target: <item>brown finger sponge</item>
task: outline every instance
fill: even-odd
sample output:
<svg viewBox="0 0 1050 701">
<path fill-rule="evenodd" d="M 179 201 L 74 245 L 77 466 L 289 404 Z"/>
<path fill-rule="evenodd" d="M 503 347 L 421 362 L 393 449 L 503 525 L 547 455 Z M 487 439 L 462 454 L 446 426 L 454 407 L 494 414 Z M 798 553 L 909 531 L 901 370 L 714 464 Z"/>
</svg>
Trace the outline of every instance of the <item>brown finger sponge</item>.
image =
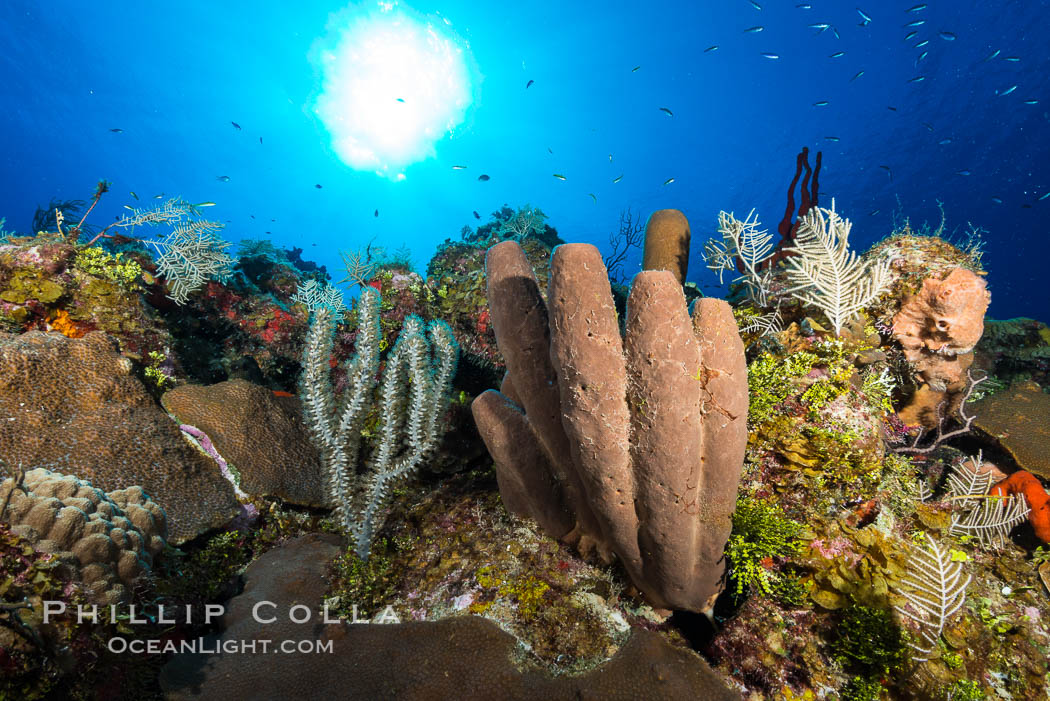
<svg viewBox="0 0 1050 701">
<path fill-rule="evenodd" d="M 676 209 L 662 209 L 653 213 L 646 224 L 642 266 L 643 270 L 666 270 L 672 272 L 680 285 L 684 283 L 687 273 L 691 234 L 688 220 L 682 212 Z"/>
</svg>

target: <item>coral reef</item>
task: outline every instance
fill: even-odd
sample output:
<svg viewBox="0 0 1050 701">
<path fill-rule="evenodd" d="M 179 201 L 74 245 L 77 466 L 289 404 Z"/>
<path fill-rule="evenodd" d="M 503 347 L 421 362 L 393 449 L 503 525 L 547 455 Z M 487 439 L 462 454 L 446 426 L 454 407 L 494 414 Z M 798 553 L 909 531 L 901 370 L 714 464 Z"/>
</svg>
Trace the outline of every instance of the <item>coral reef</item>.
<svg viewBox="0 0 1050 701">
<path fill-rule="evenodd" d="M 522 250 L 510 242 L 496 245 L 488 252 L 489 297 L 497 338 L 509 368 L 503 393 L 483 393 L 473 404 L 475 418 L 497 465 L 501 492 L 512 511 L 538 519 L 554 536 L 576 541 L 583 551 L 595 546 L 603 558 L 620 557 L 633 582 L 655 606 L 699 611 L 708 608 L 718 592 L 724 565 L 720 556 L 728 534 L 745 438 L 745 379 L 743 349 L 727 304 L 713 300 L 699 300 L 690 320 L 679 284 L 665 271 L 648 271 L 636 276 L 629 299 L 626 338 L 621 340 L 606 272 L 596 248 L 582 245 L 561 245 L 552 257 L 548 312 Z M 525 451 L 521 447 L 536 442 L 537 449 Z"/>
<path fill-rule="evenodd" d="M 11 531 L 26 539 L 37 550 L 54 555 L 62 566 L 69 568 L 67 577 L 81 581 L 97 602 L 108 605 L 126 602 L 129 593 L 150 570 L 153 560 L 165 547 L 166 524 L 164 511 L 144 494 L 139 486 L 105 493 L 74 477 L 34 468 L 26 472 L 20 486 L 11 478 L 0 484 L 0 490 L 10 498 L 0 516 L 11 525 Z"/>
<path fill-rule="evenodd" d="M 237 504 L 231 486 L 223 479 L 217 466 L 185 442 L 176 424 L 171 421 L 132 372 L 132 363 L 118 353 L 114 340 L 97 331 L 79 339 L 34 331 L 19 335 L 0 335 L 0 415 L 8 418 L 0 423 L 0 446 L 8 471 L 17 465 L 46 468 L 85 479 L 100 489 L 112 491 L 138 485 L 166 512 L 169 540 L 178 544 L 225 522 L 236 513 Z"/>
</svg>

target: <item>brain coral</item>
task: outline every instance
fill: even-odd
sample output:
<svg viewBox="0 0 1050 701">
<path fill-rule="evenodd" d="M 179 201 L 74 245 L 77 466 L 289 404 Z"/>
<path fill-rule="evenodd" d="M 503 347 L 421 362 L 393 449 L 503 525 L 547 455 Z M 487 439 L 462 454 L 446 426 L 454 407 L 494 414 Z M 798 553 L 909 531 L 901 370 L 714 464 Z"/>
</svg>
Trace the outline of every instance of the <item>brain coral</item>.
<svg viewBox="0 0 1050 701">
<path fill-rule="evenodd" d="M 40 469 L 27 471 L 21 489 L 15 487 L 9 478 L 0 489 L 5 495 L 11 490 L 10 498 L 2 517 L 12 525 L 11 530 L 34 544 L 37 550 L 56 555 L 70 577 L 81 580 L 100 604 L 116 604 L 126 600 L 128 591 L 152 567 L 152 559 L 165 547 L 166 521 L 164 511 L 137 486 L 107 494 L 76 478 Z"/>
<path fill-rule="evenodd" d="M 20 335 L 0 334 L 0 453 L 4 460 L 0 475 L 18 466 L 46 468 L 83 478 L 104 491 L 139 486 L 166 511 L 170 541 L 176 545 L 225 522 L 237 513 L 238 504 L 231 485 L 223 478 L 217 466 L 188 443 L 171 420 L 132 373 L 132 362 L 118 354 L 114 341 L 104 333 L 94 332 L 80 339 L 34 331 Z"/>
<path fill-rule="evenodd" d="M 184 385 L 166 393 L 161 400 L 164 408 L 176 415 L 181 422 L 195 426 L 206 433 L 222 457 L 234 466 L 241 475 L 240 487 L 250 495 L 274 496 L 299 505 L 326 506 L 320 459 L 303 426 L 297 397 L 277 397 L 272 391 L 241 379 L 235 379 L 211 385 Z"/>
</svg>

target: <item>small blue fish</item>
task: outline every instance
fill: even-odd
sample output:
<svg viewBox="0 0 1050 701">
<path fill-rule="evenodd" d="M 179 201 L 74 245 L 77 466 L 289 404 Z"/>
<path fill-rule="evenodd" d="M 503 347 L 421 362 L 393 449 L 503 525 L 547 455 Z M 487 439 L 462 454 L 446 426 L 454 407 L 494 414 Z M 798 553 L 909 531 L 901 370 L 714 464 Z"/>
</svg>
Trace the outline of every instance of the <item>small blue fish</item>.
<svg viewBox="0 0 1050 701">
<path fill-rule="evenodd" d="M 947 41 L 953 41 L 957 39 L 956 35 L 951 32 L 944 31 L 939 32 L 939 36 L 943 39 Z"/>
<path fill-rule="evenodd" d="M 811 5 L 807 3 L 801 3 L 803 4 L 798 4 L 794 7 L 797 9 L 803 9 L 807 10 L 812 9 Z"/>
<path fill-rule="evenodd" d="M 945 145 L 950 144 L 952 140 L 949 138 L 945 138 L 947 139 L 943 139 L 938 142 L 939 145 Z"/>
<path fill-rule="evenodd" d="M 592 193 L 588 193 L 588 194 L 593 200 L 595 204 L 597 203 L 597 199 L 596 196 Z"/>
<path fill-rule="evenodd" d="M 920 75 L 912 78 L 907 81 L 907 82 L 912 83 L 920 82 L 926 80 L 925 76 Z"/>
<path fill-rule="evenodd" d="M 863 75 L 864 75 L 865 71 L 861 70 L 852 77 L 849 82 L 852 82 Z"/>
<path fill-rule="evenodd" d="M 928 51 L 924 51 L 917 57 L 916 62 L 917 65 L 920 62 L 927 56 L 929 52 Z"/>
<path fill-rule="evenodd" d="M 238 123 L 231 121 L 231 125 L 237 130 L 241 130 L 242 129 L 240 125 Z"/>
<path fill-rule="evenodd" d="M 885 165 L 879 165 L 880 168 L 885 170 L 887 172 L 890 182 L 893 179 L 892 172 L 889 166 Z"/>
<path fill-rule="evenodd" d="M 812 29 L 818 29 L 822 32 L 828 29 L 831 25 L 827 23 L 815 23 L 807 26 Z"/>
<path fill-rule="evenodd" d="M 637 72 L 639 69 L 640 71 L 641 66 L 640 65 L 634 67 L 631 72 Z"/>
<path fill-rule="evenodd" d="M 613 179 L 613 184 L 615 184 L 619 182 L 624 178 L 623 174 L 620 175 Z"/>
<path fill-rule="evenodd" d="M 1012 93 L 1016 90 L 1018 86 L 1014 85 L 1009 88 L 1001 93 L 1000 92 L 1000 96 L 1004 96 L 1008 95 Z"/>
<path fill-rule="evenodd" d="M 559 174 L 555 173 L 557 174 L 553 174 L 553 177 L 562 181 L 566 181 L 568 179 L 563 175 Z"/>
<path fill-rule="evenodd" d="M 1044 194 L 1037 199 L 1037 201 L 1041 201 L 1047 199 L 1050 195 L 1050 191 L 1048 191 L 1048 192 Z"/>
<path fill-rule="evenodd" d="M 824 139 L 828 141 L 831 141 L 836 142 L 840 141 L 840 137 L 834 136 L 825 136 Z"/>
<path fill-rule="evenodd" d="M 913 38 L 918 34 L 918 30 L 913 30 L 905 36 L 903 40 L 907 41 Z"/>
<path fill-rule="evenodd" d="M 754 26 L 744 30 L 743 33 L 756 33 L 760 32 L 764 30 L 764 26 Z"/>
<path fill-rule="evenodd" d="M 223 182 L 228 182 L 230 181 L 230 177 L 226 175 L 220 175 L 222 176 L 217 176 L 216 180 Z"/>
<path fill-rule="evenodd" d="M 1008 56 L 1003 59 L 1003 60 L 1011 62 L 1019 62 L 1020 58 L 1016 56 Z"/>
<path fill-rule="evenodd" d="M 461 165 L 453 165 L 452 168 L 454 170 L 462 170 L 467 168 L 467 166 Z"/>
<path fill-rule="evenodd" d="M 841 57 L 845 55 L 845 51 L 840 51 L 828 56 L 830 57 L 828 58 L 837 58 Z"/>
<path fill-rule="evenodd" d="M 1003 200 L 1001 198 L 993 196 L 991 199 L 993 203 L 999 204 L 1003 204 Z"/>
<path fill-rule="evenodd" d="M 112 128 L 108 130 L 113 133 L 123 133 L 124 131 L 123 129 L 119 128 Z"/>
<path fill-rule="evenodd" d="M 860 8 L 856 8 L 856 10 L 861 17 L 865 24 L 872 22 L 872 18 L 869 16 L 862 10 Z M 860 26 L 865 26 L 864 24 Z"/>
<path fill-rule="evenodd" d="M 927 8 L 927 4 L 923 3 L 924 4 L 919 4 L 909 8 L 905 12 L 918 12 L 923 10 Z"/>
<path fill-rule="evenodd" d="M 675 178 L 672 177 L 664 181 L 663 185 L 665 186 L 675 182 Z"/>
<path fill-rule="evenodd" d="M 987 56 L 983 61 L 986 62 L 991 60 L 998 56 L 1001 52 L 999 49 L 997 49 Z"/>
<path fill-rule="evenodd" d="M 525 87 L 527 90 L 535 81 L 531 79 L 530 79 L 527 83 Z"/>
<path fill-rule="evenodd" d="M 927 122 L 923 122 L 921 124 L 929 131 L 933 133 L 934 129 L 933 125 Z"/>
<path fill-rule="evenodd" d="M 704 50 L 704 53 L 708 53 L 716 50 L 720 47 L 717 45 L 713 45 L 708 47 Z"/>
<path fill-rule="evenodd" d="M 813 106 L 817 107 L 821 107 L 829 105 L 829 101 L 825 100 L 824 100 L 813 103 Z"/>
<path fill-rule="evenodd" d="M 482 174 L 478 176 L 478 180 L 484 182 L 488 181 L 490 180 L 490 176 L 486 174 Z"/>
<path fill-rule="evenodd" d="M 1030 105 L 1035 105 L 1039 103 L 1038 99 L 1028 99 L 1030 100 L 1025 100 L 1024 99 L 1023 104 Z"/>
<path fill-rule="evenodd" d="M 667 116 L 672 117 L 673 117 L 673 114 L 671 110 L 665 107 L 660 107 L 659 110 L 667 114 Z"/>
<path fill-rule="evenodd" d="M 921 48 L 925 46 L 929 43 L 929 40 L 924 40 L 917 44 L 916 44 L 914 48 Z"/>
<path fill-rule="evenodd" d="M 961 170 L 956 172 L 957 175 L 964 176 L 968 176 L 972 173 L 968 170 Z"/>
<path fill-rule="evenodd" d="M 880 211 L 879 209 L 876 209 L 869 212 L 869 216 L 873 216 L 877 215 Z"/>
<path fill-rule="evenodd" d="M 475 218 L 476 219 L 480 220 L 480 215 L 475 209 L 472 213 Z"/>
<path fill-rule="evenodd" d="M 405 103 L 405 100 L 402 98 L 396 98 L 396 101 L 400 103 Z"/>
<path fill-rule="evenodd" d="M 320 184 L 315 184 L 315 188 L 318 189 L 322 189 L 322 185 Z"/>
<path fill-rule="evenodd" d="M 904 28 L 911 28 L 920 26 L 926 23 L 927 20 L 921 19 L 917 20 L 911 22 L 904 25 L 903 24 Z"/>
<path fill-rule="evenodd" d="M 754 0 L 749 0 L 750 4 L 757 10 L 762 10 L 762 6 L 757 2 Z"/>
<path fill-rule="evenodd" d="M 777 54 L 769 53 L 764 53 L 761 55 L 765 58 L 770 59 L 778 59 L 781 57 Z"/>
</svg>

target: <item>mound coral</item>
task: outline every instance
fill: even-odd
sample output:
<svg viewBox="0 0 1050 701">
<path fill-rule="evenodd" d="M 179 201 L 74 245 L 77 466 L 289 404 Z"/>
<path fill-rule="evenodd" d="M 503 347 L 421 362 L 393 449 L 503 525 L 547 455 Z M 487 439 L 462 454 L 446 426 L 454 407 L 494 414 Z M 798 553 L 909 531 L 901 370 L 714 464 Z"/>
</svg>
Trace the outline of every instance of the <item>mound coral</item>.
<svg viewBox="0 0 1050 701">
<path fill-rule="evenodd" d="M 235 467 L 240 476 L 240 487 L 251 496 L 275 496 L 295 504 L 319 507 L 328 504 L 324 494 L 321 466 L 317 451 L 309 440 L 301 419 L 298 399 L 284 396 L 278 397 L 270 390 L 243 380 L 235 379 L 208 386 L 186 385 L 166 392 L 162 398 L 162 405 L 184 423 L 190 424 L 205 432 L 219 453 Z"/>
<path fill-rule="evenodd" d="M 592 245 L 570 244 L 559 246 L 552 257 L 547 309 L 524 251 L 513 242 L 504 242 L 488 250 L 488 295 L 497 341 L 509 367 L 500 392 L 486 391 L 471 406 L 480 432 L 495 460 L 501 495 L 511 512 L 537 519 L 548 532 L 587 551 L 594 547 L 606 561 L 617 554 L 633 582 L 654 606 L 699 611 L 707 609 L 719 592 L 724 566 L 722 554 L 729 532 L 746 441 L 747 383 L 743 347 L 729 306 L 720 300 L 699 299 L 690 320 L 681 286 L 668 271 L 644 271 L 635 278 L 628 302 L 625 340 L 621 338 L 607 274 L 599 252 Z"/>
<path fill-rule="evenodd" d="M 182 436 L 176 424 L 172 422 L 133 373 L 133 363 L 119 354 L 113 339 L 97 331 L 79 339 L 34 331 L 19 335 L 0 334 L 0 417 L 0 452 L 7 466 L 42 467 L 73 475 L 107 491 L 139 485 L 166 511 L 170 538 L 177 545 L 235 516 L 238 507 L 231 487 L 210 460 L 196 451 Z"/>
<path fill-rule="evenodd" d="M 68 576 L 82 581 L 99 603 L 116 604 L 126 600 L 130 590 L 149 572 L 153 559 L 165 546 L 166 522 L 164 511 L 137 486 L 105 493 L 74 477 L 39 469 L 26 471 L 21 487 L 16 486 L 14 478 L 6 480 L 0 488 L 9 497 L 6 508 L 0 516 L 11 524 L 11 530 L 31 542 L 37 550 L 55 555 L 63 566 L 69 568 Z"/>
</svg>

